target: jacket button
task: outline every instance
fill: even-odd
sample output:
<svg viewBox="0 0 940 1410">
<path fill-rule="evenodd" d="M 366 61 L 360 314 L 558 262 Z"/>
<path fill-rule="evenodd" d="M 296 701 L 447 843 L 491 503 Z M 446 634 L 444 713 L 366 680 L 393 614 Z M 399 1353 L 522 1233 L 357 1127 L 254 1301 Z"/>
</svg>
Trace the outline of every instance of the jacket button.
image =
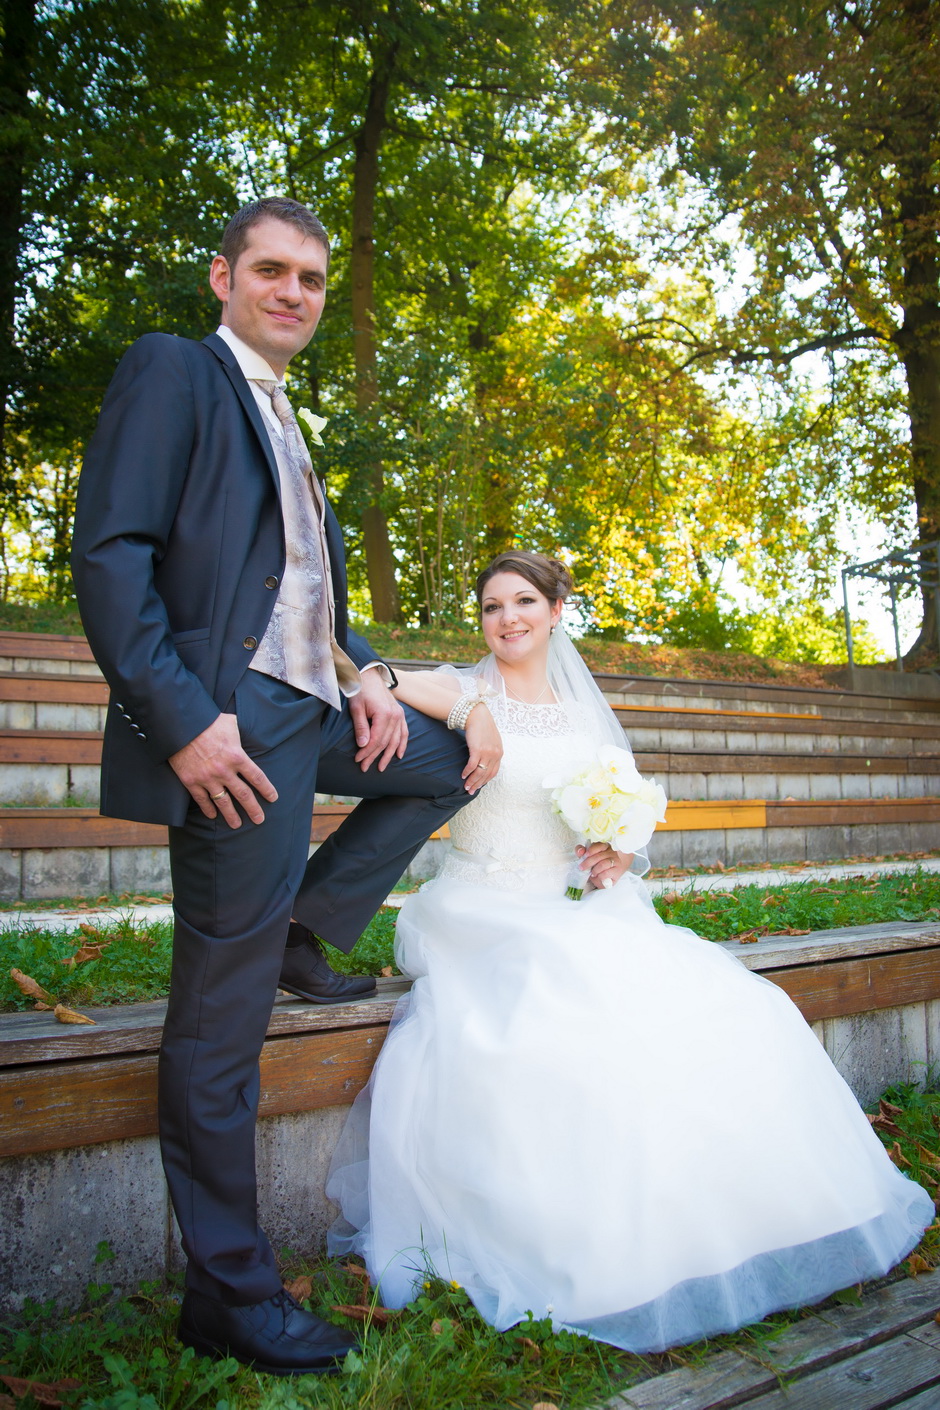
<svg viewBox="0 0 940 1410">
<path fill-rule="evenodd" d="M 254 650 L 258 644 L 256 637 L 248 635 L 244 640 L 243 644 L 246 649 L 250 650 Z"/>
<path fill-rule="evenodd" d="M 275 589 L 278 585 L 278 579 L 275 575 L 270 575 L 265 578 L 264 582 L 267 589 Z"/>
</svg>

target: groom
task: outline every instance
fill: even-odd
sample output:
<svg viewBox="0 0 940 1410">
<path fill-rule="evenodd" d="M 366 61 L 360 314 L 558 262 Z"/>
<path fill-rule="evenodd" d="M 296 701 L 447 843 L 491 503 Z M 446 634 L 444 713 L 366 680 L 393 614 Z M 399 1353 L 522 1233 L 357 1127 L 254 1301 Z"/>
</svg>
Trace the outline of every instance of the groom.
<svg viewBox="0 0 940 1410">
<path fill-rule="evenodd" d="M 374 981 L 344 978 L 330 969 L 312 931 L 348 951 L 423 841 L 469 799 L 464 738 L 397 704 L 391 672 L 347 626 L 344 554 L 340 528 L 318 482 L 282 385 L 287 364 L 313 337 L 325 300 L 330 245 L 318 219 L 294 200 L 257 200 L 234 215 L 211 267 L 210 284 L 221 305 L 221 327 L 200 343 L 156 333 L 140 338 L 125 355 L 109 388 L 81 476 L 75 524 L 73 570 L 84 626 L 111 690 L 103 751 L 101 812 L 169 826 L 175 914 L 173 971 L 160 1063 L 160 1133 L 164 1165 L 188 1261 L 179 1338 L 205 1356 L 231 1355 L 277 1375 L 330 1369 L 356 1343 L 345 1332 L 307 1313 L 284 1291 L 269 1242 L 257 1224 L 254 1144 L 259 1092 L 258 1060 L 278 984 L 316 1002 L 338 1002 L 374 987 Z M 306 865 L 316 786 L 366 798 Z"/>
</svg>

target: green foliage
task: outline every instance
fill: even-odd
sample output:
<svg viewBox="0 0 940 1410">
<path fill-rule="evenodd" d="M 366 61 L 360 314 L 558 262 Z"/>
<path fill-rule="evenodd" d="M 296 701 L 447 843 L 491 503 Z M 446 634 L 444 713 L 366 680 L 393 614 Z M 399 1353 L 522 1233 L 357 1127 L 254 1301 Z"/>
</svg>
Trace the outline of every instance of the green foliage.
<svg viewBox="0 0 940 1410">
<path fill-rule="evenodd" d="M 658 912 L 669 924 L 685 925 L 709 940 L 755 939 L 762 935 L 896 921 L 925 921 L 940 916 L 940 875 L 919 870 L 908 874 L 820 882 L 808 879 L 780 887 L 747 886 L 720 891 L 694 891 L 694 884 L 667 893 L 653 901 Z M 77 930 L 66 933 L 36 928 L 0 930 L 0 1010 L 29 1010 L 35 1001 L 23 994 L 10 976 L 11 967 L 25 973 L 68 1006 L 104 1005 L 145 1001 L 165 996 L 169 987 L 172 923 L 156 922 L 137 927 L 128 921 L 87 934 Z M 327 945 L 329 964 L 342 973 L 379 975 L 388 968 L 395 974 L 394 937 L 397 907 L 382 907 L 348 956 Z M 61 963 L 84 945 L 102 944 L 102 955 L 69 967 Z"/>
<path fill-rule="evenodd" d="M 169 986 L 172 943 L 172 921 L 134 922 L 128 919 L 113 925 L 77 927 L 68 931 L 28 927 L 0 929 L 0 1010 L 29 1010 L 35 1001 L 23 994 L 9 973 L 14 968 L 27 974 L 59 1001 L 71 1007 L 142 1002 L 167 996 Z M 348 956 L 328 946 L 331 965 L 342 972 L 377 974 L 393 963 L 395 909 L 382 907 Z M 64 963 L 82 947 L 102 946 L 100 957 L 83 960 L 72 966 Z"/>
<path fill-rule="evenodd" d="M 28 974 L 59 1001 L 69 1006 L 139 1002 L 162 997 L 168 992 L 172 932 L 172 923 L 157 921 L 139 928 L 129 921 L 86 934 L 76 928 L 67 934 L 57 930 L 33 929 L 0 931 L 0 1007 L 8 1010 L 33 1008 L 33 1001 L 22 994 L 9 974 L 12 967 Z M 100 956 L 70 966 L 63 963 L 84 945 L 104 945 Z"/>
<path fill-rule="evenodd" d="M 847 662 L 847 653 L 844 618 L 842 611 L 830 612 L 819 601 L 768 602 L 763 610 L 742 611 L 727 595 L 702 586 L 671 607 L 659 634 L 659 640 L 676 647 L 734 651 L 791 662 L 830 664 Z M 853 650 L 857 664 L 869 664 L 883 659 L 884 654 L 865 623 L 853 622 Z"/>
<path fill-rule="evenodd" d="M 29 64 L 16 297 L 15 371 L 3 417 L 6 475 L 0 487 L 0 597 L 69 599 L 67 548 L 79 457 L 112 367 L 129 340 L 152 327 L 200 336 L 218 313 L 204 276 L 224 217 L 244 196 L 282 191 L 313 204 L 335 237 L 330 296 L 321 331 L 292 369 L 296 396 L 330 418 L 322 461 L 347 534 L 353 606 L 370 613 L 363 524 L 367 509 L 380 514 L 406 621 L 442 627 L 465 620 L 470 581 L 484 560 L 512 542 L 567 555 L 578 576 L 584 625 L 646 640 L 835 660 L 839 642 L 816 605 L 831 587 L 841 509 L 849 501 L 892 536 L 908 536 L 913 489 L 928 508 L 940 473 L 914 473 L 933 432 L 905 421 L 913 360 L 932 349 L 933 294 L 911 262 L 934 249 L 933 188 L 916 165 L 936 132 L 933 12 L 882 11 L 865 18 L 828 7 L 808 21 L 799 6 L 664 3 L 619 25 L 607 4 L 452 0 L 269 7 L 82 0 L 48 9 Z M 730 560 L 762 615 L 755 625 L 719 600 Z M 929 367 L 911 406 L 933 406 Z M 350 263 L 369 249 L 368 291 Z M 809 374 L 795 353 L 804 344 L 819 353 Z M 904 215 L 913 192 L 924 211 Z"/>
<path fill-rule="evenodd" d="M 656 909 L 668 923 L 687 926 L 710 940 L 756 939 L 762 935 L 827 929 L 884 922 L 925 921 L 940 916 L 940 875 L 919 870 L 913 873 L 867 877 L 858 876 L 836 881 L 819 881 L 811 878 L 785 886 L 768 888 L 752 885 L 720 891 L 695 891 L 691 885 L 684 891 L 677 889 L 655 900 Z"/>
</svg>

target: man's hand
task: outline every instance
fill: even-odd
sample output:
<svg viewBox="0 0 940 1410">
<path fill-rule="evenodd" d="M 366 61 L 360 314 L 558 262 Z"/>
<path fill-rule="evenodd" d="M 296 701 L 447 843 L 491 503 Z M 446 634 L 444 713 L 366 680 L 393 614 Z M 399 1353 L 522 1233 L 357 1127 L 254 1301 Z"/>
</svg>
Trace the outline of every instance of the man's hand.
<svg viewBox="0 0 940 1410">
<path fill-rule="evenodd" d="M 362 687 L 360 693 L 349 698 L 348 704 L 359 748 L 354 758 L 364 772 L 378 759 L 378 771 L 383 771 L 394 756 L 403 757 L 408 741 L 408 729 L 404 710 L 387 687 L 377 669 L 368 669 L 361 673 Z"/>
<path fill-rule="evenodd" d="M 468 793 L 475 794 L 483 784 L 494 778 L 499 769 L 503 751 L 501 736 L 491 713 L 486 704 L 481 702 L 472 709 L 467 719 L 465 732 L 470 759 L 462 774 Z"/>
<path fill-rule="evenodd" d="M 238 803 L 252 823 L 261 823 L 265 817 L 256 797 L 256 793 L 269 802 L 277 801 L 277 792 L 264 773 L 242 749 L 236 715 L 223 713 L 209 727 L 169 758 L 169 763 L 206 817 L 215 818 L 219 812 L 231 829 L 241 827 L 241 819 L 234 804 Z"/>
</svg>

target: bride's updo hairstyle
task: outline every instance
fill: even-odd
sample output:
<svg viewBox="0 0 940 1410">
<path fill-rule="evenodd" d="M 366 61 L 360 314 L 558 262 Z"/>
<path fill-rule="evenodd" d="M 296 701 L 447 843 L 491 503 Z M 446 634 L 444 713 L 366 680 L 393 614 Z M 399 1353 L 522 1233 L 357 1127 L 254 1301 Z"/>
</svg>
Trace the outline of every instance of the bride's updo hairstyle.
<svg viewBox="0 0 940 1410">
<path fill-rule="evenodd" d="M 524 550 L 508 550 L 497 555 L 482 571 L 476 580 L 475 589 L 478 606 L 482 607 L 482 601 L 486 585 L 491 578 L 500 573 L 511 572 L 522 576 L 542 595 L 551 602 L 566 600 L 573 588 L 573 578 L 563 563 L 540 554 Z"/>
</svg>

